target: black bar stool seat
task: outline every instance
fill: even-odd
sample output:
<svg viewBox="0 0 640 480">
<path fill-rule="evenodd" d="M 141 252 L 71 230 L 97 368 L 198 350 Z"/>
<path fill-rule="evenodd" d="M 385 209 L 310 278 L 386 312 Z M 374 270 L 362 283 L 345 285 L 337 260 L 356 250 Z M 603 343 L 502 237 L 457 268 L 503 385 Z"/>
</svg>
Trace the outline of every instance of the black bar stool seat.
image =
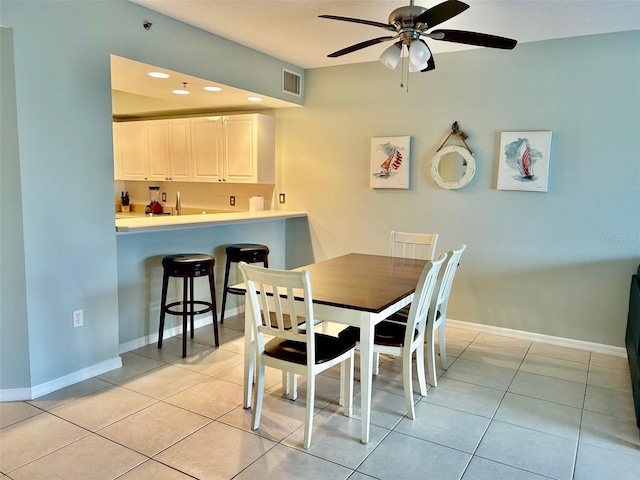
<svg viewBox="0 0 640 480">
<path fill-rule="evenodd" d="M 193 253 L 177 254 L 165 256 L 162 261 L 163 269 L 163 280 L 159 329 L 158 348 L 162 348 L 165 314 L 178 315 L 183 316 L 182 341 L 182 357 L 186 357 L 187 343 L 187 319 L 190 318 L 191 339 L 194 337 L 194 316 L 212 311 L 213 320 L 215 347 L 219 346 L 219 338 L 217 321 L 214 270 L 215 260 L 212 256 Z M 211 302 L 194 299 L 194 277 L 208 276 L 211 298 Z M 183 278 L 183 300 L 167 304 L 168 281 L 170 277 Z M 197 311 L 195 306 L 200 307 Z M 181 305 L 181 309 L 176 308 Z"/>
<path fill-rule="evenodd" d="M 226 254 L 226 262 L 222 306 L 220 323 L 222 324 L 224 320 L 230 268 L 231 262 L 238 263 L 242 261 L 248 263 L 255 263 L 262 262 L 265 268 L 268 268 L 268 259 L 269 249 L 266 245 L 251 243 L 238 243 L 227 246 L 225 250 Z"/>
</svg>

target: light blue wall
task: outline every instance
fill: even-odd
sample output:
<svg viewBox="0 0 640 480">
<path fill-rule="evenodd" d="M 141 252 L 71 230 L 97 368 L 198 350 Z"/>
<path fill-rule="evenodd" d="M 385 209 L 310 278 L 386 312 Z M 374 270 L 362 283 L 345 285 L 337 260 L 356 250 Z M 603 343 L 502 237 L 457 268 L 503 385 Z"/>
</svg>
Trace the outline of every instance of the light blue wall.
<svg viewBox="0 0 640 480">
<path fill-rule="evenodd" d="M 4 1 L 0 2 L 0 23 L 13 29 L 14 39 L 18 142 L 24 237 L 24 257 L 29 338 L 28 351 L 32 388 L 117 357 L 119 347 L 117 254 L 113 215 L 113 166 L 109 54 L 116 54 L 199 77 L 211 79 L 282 99 L 280 78 L 282 67 L 304 74 L 299 68 L 209 34 L 125 1 Z M 17 342 L 0 353 L 3 366 L 25 355 L 25 343 Z M 84 328 L 72 328 L 72 310 L 84 309 Z M 23 387 L 23 381 L 1 376 L 0 389 Z M 154 23 L 150 32 L 141 27 L 144 19 Z M 11 320 L 2 311 L 2 329 Z"/>
<path fill-rule="evenodd" d="M 640 260 L 640 31 L 517 45 L 513 51 L 479 49 L 435 56 L 436 71 L 410 75 L 408 87 L 400 88 L 401 72 L 388 70 L 378 62 L 308 70 L 306 78 L 307 98 L 303 109 L 278 110 L 278 191 L 286 192 L 288 208 L 307 210 L 315 259 L 324 259 L 354 251 L 386 253 L 390 230 L 439 232 L 439 251 L 447 251 L 462 242 L 468 244 L 452 293 L 448 314 L 453 319 L 616 346 L 624 345 L 630 279 Z M 501 131 L 553 130 L 548 193 L 497 191 L 496 183 Z M 429 162 L 456 120 L 469 137 L 467 141 L 476 156 L 477 173 L 471 184 L 463 190 L 449 191 L 438 188 L 429 177 Z M 411 135 L 411 188 L 407 190 L 373 190 L 369 188 L 370 137 Z"/>
<path fill-rule="evenodd" d="M 28 334 L 22 217 L 19 156 L 18 151 L 13 52 L 13 35 L 11 29 L 0 27 L 0 226 L 0 319 L 7 319 L 0 323 L 0 350 L 4 354 L 0 360 L 0 377 L 3 382 L 15 389 L 30 388 L 30 368 L 28 344 Z M 5 357 L 4 352 L 9 352 L 10 356 Z"/>
</svg>

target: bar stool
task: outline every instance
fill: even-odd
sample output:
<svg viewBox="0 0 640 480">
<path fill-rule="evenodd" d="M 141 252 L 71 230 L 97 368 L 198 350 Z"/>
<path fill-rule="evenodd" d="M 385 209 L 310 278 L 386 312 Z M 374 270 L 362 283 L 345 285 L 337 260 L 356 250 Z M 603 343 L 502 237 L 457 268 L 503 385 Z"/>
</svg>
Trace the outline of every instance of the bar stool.
<svg viewBox="0 0 640 480">
<path fill-rule="evenodd" d="M 181 315 L 183 319 L 182 357 L 186 357 L 187 343 L 187 318 L 190 317 L 191 331 L 191 338 L 194 338 L 194 316 L 212 311 L 215 343 L 215 347 L 219 347 L 219 340 L 216 309 L 216 302 L 214 272 L 215 259 L 208 255 L 188 253 L 190 254 L 177 254 L 165 256 L 162 261 L 164 271 L 163 278 L 159 331 L 158 348 L 162 348 L 165 314 Z M 194 277 L 208 276 L 212 302 L 194 300 Z M 167 304 L 167 293 L 169 277 L 183 278 L 183 296 L 182 301 L 178 301 Z M 196 305 L 205 307 L 199 310 L 195 310 Z M 181 310 L 173 309 L 179 305 L 183 306 Z"/>
<path fill-rule="evenodd" d="M 226 247 L 226 261 L 223 296 L 221 315 L 220 323 L 222 324 L 224 320 L 225 311 L 228 286 L 229 274 L 231 262 L 238 263 L 242 261 L 249 263 L 253 263 L 262 262 L 265 268 L 268 268 L 268 260 L 269 248 L 265 245 L 249 243 L 239 243 L 230 245 Z"/>
</svg>

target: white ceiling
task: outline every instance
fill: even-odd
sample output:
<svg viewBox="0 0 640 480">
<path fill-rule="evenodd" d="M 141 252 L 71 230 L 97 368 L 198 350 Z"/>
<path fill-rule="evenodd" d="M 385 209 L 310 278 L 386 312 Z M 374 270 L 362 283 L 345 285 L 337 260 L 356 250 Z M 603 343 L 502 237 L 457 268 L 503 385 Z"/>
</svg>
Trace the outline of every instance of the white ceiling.
<svg viewBox="0 0 640 480">
<path fill-rule="evenodd" d="M 144 0 L 129 0 L 135 3 L 306 69 L 352 63 L 375 61 L 388 44 L 375 45 L 338 58 L 328 58 L 327 54 L 356 43 L 376 37 L 388 35 L 387 31 L 371 26 L 318 18 L 322 14 L 361 18 L 386 23 L 391 10 L 409 4 L 407 0 Z M 521 43 L 557 38 L 640 29 L 640 0 L 464 0 L 471 8 L 437 27 L 466 30 L 514 38 Z M 295 106 L 279 100 L 267 98 L 260 104 L 248 103 L 245 97 L 251 93 L 225 86 L 223 93 L 205 93 L 201 86 L 217 79 L 202 80 L 173 71 L 169 80 L 152 79 L 146 75 L 150 69 L 148 65 L 112 56 L 113 115 L 119 117 L 129 117 L 204 111 L 226 111 Z M 474 47 L 428 39 L 431 50 L 434 54 Z M 170 93 L 169 82 L 189 82 L 190 96 L 178 96 Z M 439 0 L 416 0 L 416 4 L 429 8 L 437 4 Z M 161 21 L 150 28 L 162 29 Z"/>
<path fill-rule="evenodd" d="M 321 13 L 366 19 L 387 23 L 389 14 L 396 8 L 408 4 L 408 0 L 174 0 L 129 0 L 145 7 L 303 68 L 311 68 L 374 61 L 388 45 L 380 44 L 335 59 L 327 58 L 327 54 L 356 43 L 388 34 L 385 30 L 370 26 L 318 18 Z M 640 29 L 640 0 L 464 0 L 471 6 L 465 12 L 442 24 L 438 28 L 467 30 L 513 38 L 521 43 L 551 39 Z M 429 45 L 434 53 L 458 50 L 471 47 L 431 39 Z M 438 4 L 440 0 L 416 0 L 415 4 L 428 8 Z"/>
</svg>

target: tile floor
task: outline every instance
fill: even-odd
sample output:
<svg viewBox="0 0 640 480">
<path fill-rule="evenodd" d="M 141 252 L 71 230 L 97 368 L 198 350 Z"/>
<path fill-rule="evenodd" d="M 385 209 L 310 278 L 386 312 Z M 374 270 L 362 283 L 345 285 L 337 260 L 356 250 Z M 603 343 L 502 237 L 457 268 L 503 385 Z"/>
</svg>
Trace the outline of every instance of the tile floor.
<svg viewBox="0 0 640 480">
<path fill-rule="evenodd" d="M 379 375 L 374 382 L 371 440 L 367 445 L 360 444 L 359 385 L 352 419 L 343 416 L 337 404 L 339 386 L 337 369 L 319 378 L 312 446 L 307 452 L 301 447 L 305 404 L 304 381 L 300 387 L 299 398 L 295 403 L 280 396 L 280 372 L 269 371 L 261 426 L 257 432 L 250 429 L 251 411 L 242 409 L 242 319 L 229 318 L 221 329 L 222 343 L 219 349 L 212 348 L 211 327 L 198 329 L 186 359 L 180 359 L 180 338 L 167 339 L 161 351 L 154 344 L 122 355 L 123 367 L 32 401 L 0 403 L 0 479 L 120 479 L 124 480 L 251 479 L 457 479 L 468 480 L 493 479 L 637 479 L 640 468 L 640 439 L 634 418 L 627 359 L 452 328 L 447 328 L 448 370 L 439 369 L 439 384 L 423 398 L 415 394 L 417 420 L 405 419 L 400 361 L 383 356 Z"/>
</svg>

